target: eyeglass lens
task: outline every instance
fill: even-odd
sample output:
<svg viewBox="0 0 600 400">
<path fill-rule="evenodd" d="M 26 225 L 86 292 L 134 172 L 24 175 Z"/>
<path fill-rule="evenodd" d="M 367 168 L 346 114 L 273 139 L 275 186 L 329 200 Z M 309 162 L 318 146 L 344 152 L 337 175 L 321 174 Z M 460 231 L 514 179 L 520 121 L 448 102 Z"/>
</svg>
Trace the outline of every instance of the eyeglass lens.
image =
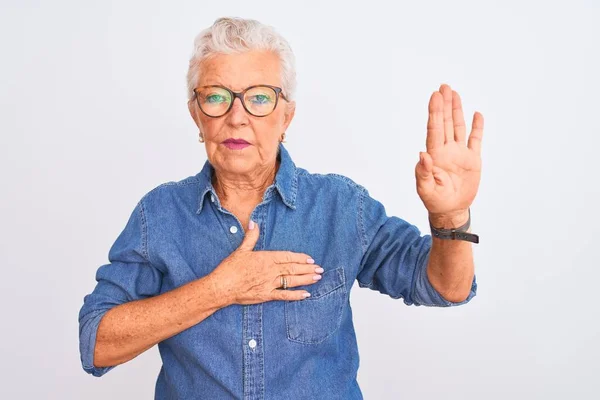
<svg viewBox="0 0 600 400">
<path fill-rule="evenodd" d="M 232 94 L 223 88 L 217 87 L 204 87 L 196 90 L 199 106 L 206 114 L 214 117 L 223 115 L 228 109 L 232 101 Z M 257 86 L 246 91 L 244 95 L 244 104 L 247 110 L 252 114 L 256 116 L 263 116 L 267 115 L 273 111 L 275 107 L 277 94 L 273 89 L 265 86 Z"/>
</svg>

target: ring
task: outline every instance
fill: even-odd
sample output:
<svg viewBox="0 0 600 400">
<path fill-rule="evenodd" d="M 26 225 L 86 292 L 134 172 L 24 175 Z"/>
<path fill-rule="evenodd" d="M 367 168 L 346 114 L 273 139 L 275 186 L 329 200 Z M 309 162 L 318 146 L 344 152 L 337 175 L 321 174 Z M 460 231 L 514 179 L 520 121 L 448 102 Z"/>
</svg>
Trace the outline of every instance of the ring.
<svg viewBox="0 0 600 400">
<path fill-rule="evenodd" d="M 285 276 L 281 276 L 280 278 L 280 282 L 282 282 L 282 289 L 286 290 L 287 288 L 287 280 Z"/>
</svg>

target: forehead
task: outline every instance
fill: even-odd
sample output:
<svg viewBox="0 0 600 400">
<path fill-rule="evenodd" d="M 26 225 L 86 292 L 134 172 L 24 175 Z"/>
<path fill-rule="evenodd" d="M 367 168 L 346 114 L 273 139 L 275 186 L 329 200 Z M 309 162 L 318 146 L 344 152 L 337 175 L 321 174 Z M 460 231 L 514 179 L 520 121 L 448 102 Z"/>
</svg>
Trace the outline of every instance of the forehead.
<svg viewBox="0 0 600 400">
<path fill-rule="evenodd" d="M 249 86 L 260 84 L 267 84 L 275 86 L 281 86 L 280 61 L 278 56 L 274 52 L 259 50 L 254 50 L 237 54 L 220 54 L 214 55 L 208 59 L 204 60 L 200 66 L 200 78 L 198 86 L 211 85 L 223 85 L 235 91 L 240 91 Z"/>
</svg>

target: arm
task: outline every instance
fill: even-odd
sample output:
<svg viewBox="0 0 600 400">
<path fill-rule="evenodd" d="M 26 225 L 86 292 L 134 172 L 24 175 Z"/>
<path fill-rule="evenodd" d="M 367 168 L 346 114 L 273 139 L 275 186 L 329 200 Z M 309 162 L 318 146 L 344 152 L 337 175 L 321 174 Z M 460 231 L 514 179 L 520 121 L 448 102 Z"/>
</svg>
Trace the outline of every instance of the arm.
<svg viewBox="0 0 600 400">
<path fill-rule="evenodd" d="M 468 297 L 460 302 L 455 302 L 443 297 L 432 284 L 428 276 L 428 266 L 433 250 L 432 235 L 421 236 L 419 229 L 415 226 L 400 218 L 393 216 L 387 216 L 384 206 L 378 201 L 370 196 L 367 190 L 363 188 L 359 195 L 358 226 L 363 252 L 357 279 L 360 287 L 366 287 L 396 299 L 402 298 L 407 305 L 439 306 L 443 307 L 459 305 L 467 302 L 476 295 L 476 285 L 475 276 L 470 280 Z"/>
<path fill-rule="evenodd" d="M 386 216 L 382 205 L 364 193 L 360 202 L 359 217 L 363 246 L 366 250 L 358 277 L 359 284 L 386 293 L 395 298 L 404 297 L 406 303 L 449 306 L 466 303 L 475 295 L 477 287 L 474 272 L 471 246 L 469 242 L 438 239 L 429 235 L 421 236 L 417 228 L 398 218 Z M 464 119 L 460 96 L 447 85 L 442 84 L 439 91 L 433 93 L 430 100 L 426 142 L 427 152 L 420 153 L 420 161 L 415 168 L 417 192 L 429 212 L 432 223 L 437 227 L 459 226 L 468 219 L 468 209 L 478 190 L 481 172 L 481 144 L 483 133 L 483 116 L 478 112 L 474 113 L 472 130 L 467 143 Z"/>
<path fill-rule="evenodd" d="M 429 117 L 427 125 L 426 152 L 420 153 L 420 162 L 415 166 L 416 185 L 418 193 L 429 213 L 429 217 L 433 226 L 446 229 L 459 227 L 469 219 L 468 210 L 476 195 L 481 177 L 481 147 L 484 123 L 482 113 L 474 112 L 472 129 L 467 142 L 466 129 L 460 96 L 447 85 L 443 84 L 440 89 L 432 94 L 429 104 Z M 427 274 L 432 286 L 448 300 L 462 302 L 469 298 L 474 275 L 472 247 L 470 242 L 459 240 L 446 240 L 433 237 L 432 247 L 427 268 Z"/>
<path fill-rule="evenodd" d="M 85 296 L 79 315 L 79 341 L 82 366 L 85 371 L 97 377 L 102 376 L 119 364 L 130 360 L 159 342 L 203 320 L 224 305 L 216 295 L 212 279 L 207 276 L 189 283 L 166 293 L 161 294 L 163 272 L 150 262 L 147 247 L 146 217 L 141 200 L 132 213 L 127 224 L 109 251 L 109 263 L 101 266 L 96 273 L 97 284 L 92 293 Z"/>
<path fill-rule="evenodd" d="M 99 325 L 96 340 L 93 363 L 95 367 L 110 367 L 129 361 L 158 343 L 202 321 L 219 309 L 227 305 L 214 291 L 210 274 L 199 279 L 160 295 L 123 304 L 110 309 L 102 318 Z"/>
<path fill-rule="evenodd" d="M 432 245 L 427 270 L 427 275 L 432 285 L 446 300 L 454 302 L 462 302 L 468 298 L 474 276 L 474 268 L 472 247 L 472 243 L 464 240 L 446 240 L 437 238 L 432 236 Z M 468 213 L 463 212 L 450 218 L 446 218 L 440 217 L 430 214 L 429 218 L 434 227 L 447 229 L 456 228 L 466 223 L 469 217 Z M 469 227 L 468 232 L 472 231 Z"/>
</svg>

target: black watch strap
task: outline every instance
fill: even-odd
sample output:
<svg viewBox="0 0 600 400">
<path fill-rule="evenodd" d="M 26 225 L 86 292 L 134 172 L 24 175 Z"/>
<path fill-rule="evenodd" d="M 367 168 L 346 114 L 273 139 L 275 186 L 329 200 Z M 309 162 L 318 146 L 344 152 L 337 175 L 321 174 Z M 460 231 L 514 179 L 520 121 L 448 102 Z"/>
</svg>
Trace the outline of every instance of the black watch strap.
<svg viewBox="0 0 600 400">
<path fill-rule="evenodd" d="M 469 229 L 471 220 L 470 209 L 469 207 L 469 217 L 467 222 L 463 225 L 457 228 L 447 229 L 437 228 L 432 225 L 430 219 L 429 222 L 430 228 L 433 236 L 440 239 L 463 240 L 475 243 L 479 243 L 479 235 L 467 232 L 465 232 Z"/>
</svg>

